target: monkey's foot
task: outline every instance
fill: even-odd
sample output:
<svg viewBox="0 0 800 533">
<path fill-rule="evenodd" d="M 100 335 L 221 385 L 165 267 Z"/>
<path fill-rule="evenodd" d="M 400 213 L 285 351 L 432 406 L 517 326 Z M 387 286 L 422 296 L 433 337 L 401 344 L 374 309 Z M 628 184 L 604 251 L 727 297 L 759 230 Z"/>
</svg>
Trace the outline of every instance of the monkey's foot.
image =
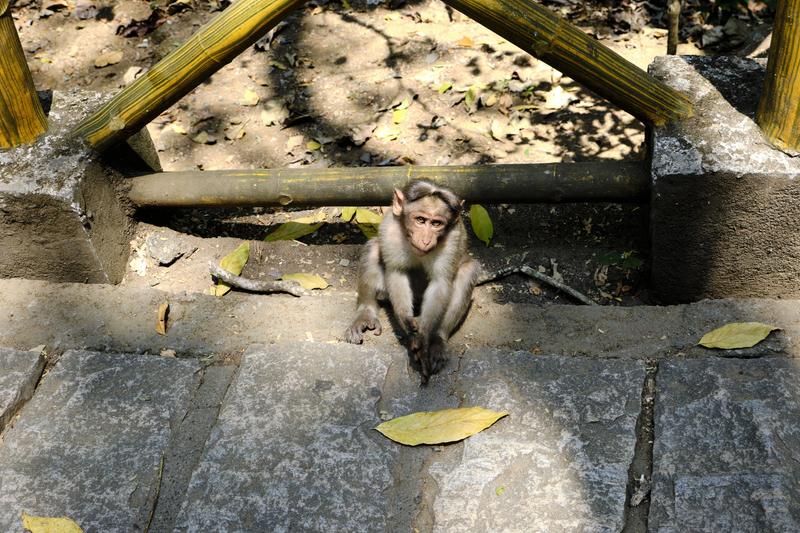
<svg viewBox="0 0 800 533">
<path fill-rule="evenodd" d="M 382 326 L 379 320 L 375 317 L 363 317 L 359 316 L 353 323 L 344 333 L 344 338 L 346 342 L 354 344 L 362 344 L 363 340 L 363 333 L 368 330 L 373 330 L 376 336 L 381 335 L 382 331 Z"/>
<path fill-rule="evenodd" d="M 412 337 L 410 345 L 410 349 L 415 359 L 420 364 L 421 384 L 426 385 L 430 376 L 438 372 L 445 366 L 447 359 L 445 350 L 446 340 L 440 336 L 436 335 L 429 339 L 425 339 L 422 335 L 417 334 Z"/>
</svg>

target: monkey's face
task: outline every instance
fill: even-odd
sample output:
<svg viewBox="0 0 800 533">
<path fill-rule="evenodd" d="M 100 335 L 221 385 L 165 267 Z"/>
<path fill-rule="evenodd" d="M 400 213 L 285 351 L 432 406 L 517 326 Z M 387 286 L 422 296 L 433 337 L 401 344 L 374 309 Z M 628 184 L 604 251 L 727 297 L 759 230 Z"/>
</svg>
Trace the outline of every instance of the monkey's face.
<svg viewBox="0 0 800 533">
<path fill-rule="evenodd" d="M 404 225 L 413 252 L 418 255 L 424 255 L 435 249 L 440 239 L 446 232 L 453 215 L 452 215 L 444 202 L 435 197 L 426 197 L 406 205 L 404 211 Z"/>
</svg>

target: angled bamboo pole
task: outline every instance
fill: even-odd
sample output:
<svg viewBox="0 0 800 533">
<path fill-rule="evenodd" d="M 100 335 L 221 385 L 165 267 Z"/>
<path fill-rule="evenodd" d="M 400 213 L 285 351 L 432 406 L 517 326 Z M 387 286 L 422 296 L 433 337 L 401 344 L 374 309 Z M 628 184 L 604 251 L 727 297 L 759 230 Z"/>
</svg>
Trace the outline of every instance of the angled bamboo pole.
<svg viewBox="0 0 800 533">
<path fill-rule="evenodd" d="M 47 121 L 37 94 L 11 14 L 8 0 L 0 0 L 0 148 L 6 149 L 32 142 L 47 130 Z"/>
<path fill-rule="evenodd" d="M 583 32 L 577 27 L 546 8 L 539 6 L 532 0 L 444 0 L 445 3 L 472 18 L 511 42 L 591 89 L 643 121 L 659 125 L 691 116 L 692 104 L 684 95 L 660 82 Z"/>
<path fill-rule="evenodd" d="M 757 122 L 770 142 L 776 147 L 793 152 L 800 152 L 800 0 L 779 0 L 776 14 L 764 88 L 761 96 L 757 117 Z"/>
<path fill-rule="evenodd" d="M 238 0 L 196 33 L 181 46 L 113 98 L 99 110 L 84 120 L 74 129 L 73 134 L 82 137 L 97 150 L 103 150 L 133 134 L 239 54 L 305 1 L 303 0 Z"/>
<path fill-rule="evenodd" d="M 343 206 L 385 205 L 391 200 L 393 187 L 401 187 L 413 179 L 425 178 L 450 187 L 464 199 L 484 203 L 511 203 L 605 201 L 644 202 L 648 194 L 649 179 L 644 164 L 640 162 L 597 161 L 584 163 L 524 164 L 425 167 L 419 166 L 310 169 L 306 168 L 284 169 L 167 172 L 132 178 L 129 199 L 138 206 L 277 206 L 281 205 L 308 206 L 338 205 Z"/>
</svg>

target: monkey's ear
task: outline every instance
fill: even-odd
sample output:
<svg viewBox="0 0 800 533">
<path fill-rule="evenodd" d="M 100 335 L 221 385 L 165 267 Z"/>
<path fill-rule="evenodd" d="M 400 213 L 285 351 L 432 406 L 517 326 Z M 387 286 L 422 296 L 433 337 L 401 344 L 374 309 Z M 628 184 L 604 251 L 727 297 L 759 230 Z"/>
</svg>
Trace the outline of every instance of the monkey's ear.
<svg viewBox="0 0 800 533">
<path fill-rule="evenodd" d="M 403 207 L 405 200 L 404 196 L 401 190 L 395 188 L 394 191 L 392 206 L 392 211 L 395 216 L 401 216 L 403 212 Z"/>
</svg>

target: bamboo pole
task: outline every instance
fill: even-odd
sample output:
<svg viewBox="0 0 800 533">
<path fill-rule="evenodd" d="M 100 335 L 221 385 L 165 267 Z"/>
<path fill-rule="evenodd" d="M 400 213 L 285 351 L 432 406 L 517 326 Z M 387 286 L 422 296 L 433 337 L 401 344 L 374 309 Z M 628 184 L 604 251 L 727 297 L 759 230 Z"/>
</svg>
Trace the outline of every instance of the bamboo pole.
<svg viewBox="0 0 800 533">
<path fill-rule="evenodd" d="M 779 0 L 776 14 L 764 88 L 760 101 L 756 120 L 769 141 L 778 148 L 796 153 L 800 151 L 800 0 Z"/>
<path fill-rule="evenodd" d="M 238 0 L 195 34 L 180 47 L 166 57 L 118 94 L 99 110 L 83 121 L 74 129 L 73 134 L 82 137 L 91 145 L 101 151 L 133 134 L 239 54 L 305 1 L 303 0 Z"/>
<path fill-rule="evenodd" d="M 643 121 L 658 125 L 692 116 L 692 104 L 684 95 L 659 81 L 586 34 L 577 27 L 546 8 L 539 6 L 531 0 L 444 0 L 445 3 L 467 15 L 511 42 L 591 89 Z"/>
<path fill-rule="evenodd" d="M 642 162 L 609 162 L 421 167 L 410 166 L 313 169 L 303 168 L 288 169 L 167 172 L 132 178 L 129 198 L 138 206 L 182 207 L 195 206 L 358 206 L 385 205 L 391 200 L 393 187 L 401 187 L 413 179 L 425 178 L 447 186 L 467 200 L 484 203 L 511 203 L 613 201 L 645 202 L 648 194 L 648 175 Z"/>
<path fill-rule="evenodd" d="M 47 130 L 47 121 L 37 94 L 11 14 L 8 0 L 0 0 L 0 148 L 5 149 L 32 142 Z"/>
<path fill-rule="evenodd" d="M 676 55 L 679 42 L 680 18 L 682 7 L 682 0 L 667 0 L 668 32 L 667 55 Z"/>
</svg>

